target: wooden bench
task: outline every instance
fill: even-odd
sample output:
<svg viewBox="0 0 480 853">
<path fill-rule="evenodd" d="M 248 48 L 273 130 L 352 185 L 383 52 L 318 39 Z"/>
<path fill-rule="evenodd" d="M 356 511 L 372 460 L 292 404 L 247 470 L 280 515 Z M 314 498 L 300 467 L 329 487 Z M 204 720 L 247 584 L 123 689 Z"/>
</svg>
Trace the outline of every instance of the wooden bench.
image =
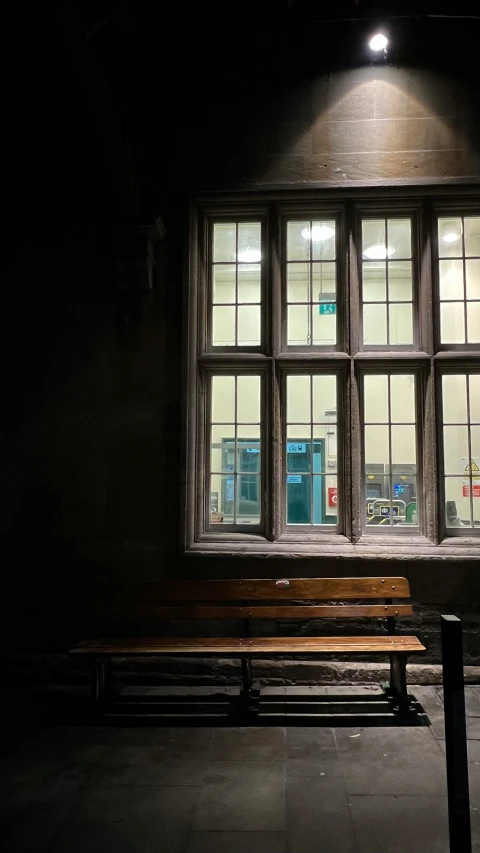
<svg viewBox="0 0 480 853">
<path fill-rule="evenodd" d="M 403 712 L 408 708 L 406 669 L 408 655 L 426 651 L 417 637 L 395 634 L 396 618 L 413 616 L 408 580 L 400 577 L 360 577 L 353 578 L 169 581 L 144 584 L 144 595 L 140 597 L 141 611 L 160 621 L 181 620 L 243 620 L 243 636 L 198 638 L 182 637 L 94 639 L 80 642 L 70 654 L 87 656 L 91 663 L 93 695 L 98 708 L 107 694 L 109 658 L 116 656 L 178 655 L 187 656 L 225 656 L 241 659 L 243 678 L 241 696 L 243 707 L 257 711 L 260 689 L 252 680 L 252 657 L 304 653 L 313 654 L 388 655 L 390 662 L 389 693 Z M 381 620 L 382 632 L 369 635 L 328 636 L 260 637 L 251 636 L 251 619 L 318 620 L 325 619 Z"/>
</svg>

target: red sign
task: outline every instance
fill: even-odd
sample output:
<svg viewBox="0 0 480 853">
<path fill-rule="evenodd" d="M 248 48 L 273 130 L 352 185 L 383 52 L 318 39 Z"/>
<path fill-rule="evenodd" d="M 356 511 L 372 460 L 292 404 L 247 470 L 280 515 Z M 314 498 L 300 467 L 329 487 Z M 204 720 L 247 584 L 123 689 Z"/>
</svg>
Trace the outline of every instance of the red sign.
<svg viewBox="0 0 480 853">
<path fill-rule="evenodd" d="M 480 497 L 480 484 L 474 484 L 473 487 L 473 497 Z M 470 486 L 468 485 L 463 485 L 463 496 L 465 497 L 469 497 L 470 495 Z"/>
<path fill-rule="evenodd" d="M 332 507 L 336 507 L 337 505 L 337 487 L 329 487 L 328 490 L 328 506 Z"/>
</svg>

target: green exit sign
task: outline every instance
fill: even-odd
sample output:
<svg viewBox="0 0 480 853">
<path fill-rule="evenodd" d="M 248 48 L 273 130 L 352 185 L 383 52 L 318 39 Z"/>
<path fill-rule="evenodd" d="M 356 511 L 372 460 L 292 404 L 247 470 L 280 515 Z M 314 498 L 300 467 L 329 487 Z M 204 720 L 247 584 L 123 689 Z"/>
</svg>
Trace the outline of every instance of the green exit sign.
<svg viewBox="0 0 480 853">
<path fill-rule="evenodd" d="M 336 315 L 336 303 L 323 303 L 319 305 L 319 315 Z"/>
</svg>

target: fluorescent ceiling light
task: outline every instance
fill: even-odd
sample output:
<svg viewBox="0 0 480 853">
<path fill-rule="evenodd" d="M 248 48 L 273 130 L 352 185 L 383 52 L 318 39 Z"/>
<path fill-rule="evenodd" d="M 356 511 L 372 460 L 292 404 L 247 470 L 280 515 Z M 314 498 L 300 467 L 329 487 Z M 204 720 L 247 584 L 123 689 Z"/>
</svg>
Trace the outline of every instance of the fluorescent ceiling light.
<svg viewBox="0 0 480 853">
<path fill-rule="evenodd" d="M 333 236 L 335 232 L 335 229 L 328 225 L 313 225 L 311 229 L 308 227 L 302 230 L 301 235 L 306 241 L 310 239 L 315 242 L 327 240 Z"/>
<path fill-rule="evenodd" d="M 459 234 L 453 231 L 449 231 L 443 235 L 442 240 L 447 243 L 452 243 L 456 241 L 460 238 Z"/>
<path fill-rule="evenodd" d="M 392 256 L 395 252 L 395 248 L 389 245 L 388 248 L 383 244 L 374 244 L 364 249 L 363 253 L 364 257 L 374 260 L 383 260 Z"/>
<path fill-rule="evenodd" d="M 370 39 L 369 44 L 370 49 L 375 52 L 378 52 L 385 49 L 388 44 L 388 40 L 383 33 L 377 33 Z"/>
<path fill-rule="evenodd" d="M 260 262 L 261 258 L 261 254 L 260 250 L 255 248 L 248 247 L 238 252 L 238 261 L 246 263 L 256 263 Z"/>
</svg>

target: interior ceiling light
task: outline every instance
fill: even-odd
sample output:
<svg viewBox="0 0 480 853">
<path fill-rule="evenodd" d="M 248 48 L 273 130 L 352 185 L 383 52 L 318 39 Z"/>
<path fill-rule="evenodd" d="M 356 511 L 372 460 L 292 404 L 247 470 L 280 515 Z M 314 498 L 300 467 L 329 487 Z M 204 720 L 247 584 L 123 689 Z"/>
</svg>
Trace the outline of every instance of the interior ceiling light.
<svg viewBox="0 0 480 853">
<path fill-rule="evenodd" d="M 333 236 L 335 232 L 334 228 L 328 225 L 313 225 L 311 229 L 308 227 L 302 230 L 301 235 L 306 241 L 310 239 L 315 242 L 327 240 Z"/>
<path fill-rule="evenodd" d="M 388 40 L 383 33 L 377 33 L 369 40 L 369 45 L 370 49 L 374 52 L 378 52 L 386 49 L 388 44 Z"/>
<path fill-rule="evenodd" d="M 453 231 L 448 231 L 450 232 L 445 233 L 442 238 L 443 242 L 450 243 L 452 243 L 456 241 L 460 238 L 459 234 Z"/>
<path fill-rule="evenodd" d="M 256 263 L 260 262 L 261 258 L 261 253 L 259 249 L 255 248 L 248 247 L 238 252 L 238 261 L 246 263 Z"/>
<path fill-rule="evenodd" d="M 388 257 L 391 257 L 395 252 L 394 247 L 390 246 L 387 247 L 383 244 L 374 244 L 364 249 L 363 253 L 364 257 L 374 260 L 384 260 Z"/>
</svg>

